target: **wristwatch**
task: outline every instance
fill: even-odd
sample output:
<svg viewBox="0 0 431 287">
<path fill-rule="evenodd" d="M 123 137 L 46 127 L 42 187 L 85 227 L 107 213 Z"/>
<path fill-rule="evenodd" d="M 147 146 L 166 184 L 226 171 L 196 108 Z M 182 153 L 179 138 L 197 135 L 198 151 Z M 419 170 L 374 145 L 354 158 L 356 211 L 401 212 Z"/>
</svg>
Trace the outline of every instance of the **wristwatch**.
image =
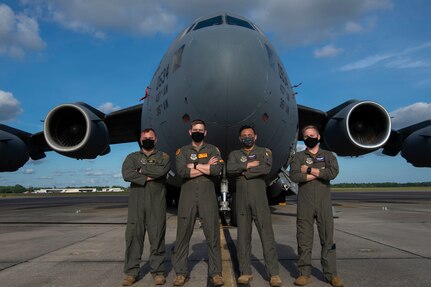
<svg viewBox="0 0 431 287">
<path fill-rule="evenodd" d="M 198 162 L 194 162 L 193 165 L 194 163 L 194 168 L 195 170 L 198 164 Z"/>
<path fill-rule="evenodd" d="M 308 167 L 306 172 L 308 173 L 306 174 L 311 174 L 312 168 L 310 167 Z"/>
</svg>

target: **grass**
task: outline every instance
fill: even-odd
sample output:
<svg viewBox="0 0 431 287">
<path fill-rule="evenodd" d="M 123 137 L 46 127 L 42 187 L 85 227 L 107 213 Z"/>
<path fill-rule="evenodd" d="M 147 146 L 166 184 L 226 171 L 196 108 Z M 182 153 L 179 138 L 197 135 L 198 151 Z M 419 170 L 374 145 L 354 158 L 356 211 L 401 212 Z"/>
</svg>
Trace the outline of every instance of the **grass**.
<svg viewBox="0 0 431 287">
<path fill-rule="evenodd" d="M 330 189 L 334 192 L 381 192 L 390 191 L 390 192 L 397 191 L 401 191 L 399 192 L 406 191 L 431 191 L 431 187 L 421 186 L 415 186 L 407 187 L 404 186 L 400 187 L 355 187 L 349 188 L 333 187 Z"/>
</svg>

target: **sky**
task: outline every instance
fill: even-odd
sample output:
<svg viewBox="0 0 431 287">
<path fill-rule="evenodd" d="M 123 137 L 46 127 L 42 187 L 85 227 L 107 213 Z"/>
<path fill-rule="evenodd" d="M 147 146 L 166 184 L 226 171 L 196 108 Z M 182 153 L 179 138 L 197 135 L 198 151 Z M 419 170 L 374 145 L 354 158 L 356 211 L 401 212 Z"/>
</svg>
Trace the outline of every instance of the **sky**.
<svg viewBox="0 0 431 287">
<path fill-rule="evenodd" d="M 138 104 L 162 57 L 179 32 L 197 18 L 221 11 L 231 12 L 247 18 L 261 28 L 270 40 L 282 60 L 292 84 L 303 84 L 297 88 L 297 103 L 326 111 L 350 99 L 371 100 L 383 105 L 393 118 L 393 127 L 397 129 L 431 118 L 431 19 L 431 2 L 426 0 L 399 1 L 381 0 L 324 0 L 320 1 L 306 0 L 223 0 L 219 1 L 187 0 L 168 1 L 164 0 L 38 0 L 0 1 L 0 123 L 33 133 L 43 130 L 43 120 L 49 111 L 59 104 L 83 101 L 107 113 Z M 75 160 L 50 151 L 43 160 L 30 161 L 17 171 L 0 173 L 0 185 L 16 185 L 43 187 L 127 185 L 121 177 L 121 165 L 126 155 L 138 149 L 137 143 L 111 145 L 111 154 L 92 160 Z M 368 155 L 352 158 L 339 157 L 340 173 L 333 183 L 404 182 L 431 181 L 431 168 L 415 168 L 400 156 L 390 157 L 375 152 Z"/>
</svg>

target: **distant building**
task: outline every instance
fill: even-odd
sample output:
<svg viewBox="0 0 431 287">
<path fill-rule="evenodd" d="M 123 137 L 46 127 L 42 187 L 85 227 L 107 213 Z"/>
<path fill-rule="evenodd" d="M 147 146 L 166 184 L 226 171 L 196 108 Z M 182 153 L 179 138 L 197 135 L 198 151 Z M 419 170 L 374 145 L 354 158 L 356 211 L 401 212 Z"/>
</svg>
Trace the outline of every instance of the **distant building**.
<svg viewBox="0 0 431 287">
<path fill-rule="evenodd" d="M 124 190 L 124 188 L 114 187 L 116 188 L 112 187 L 114 188 L 104 188 L 103 187 L 102 192 L 123 192 Z"/>
<path fill-rule="evenodd" d="M 33 193 L 41 194 L 52 193 L 87 193 L 98 192 L 96 188 L 41 188 L 43 189 L 38 189 L 33 191 Z M 103 192 L 122 192 L 125 190 L 122 188 L 104 188 L 100 191 Z"/>
</svg>

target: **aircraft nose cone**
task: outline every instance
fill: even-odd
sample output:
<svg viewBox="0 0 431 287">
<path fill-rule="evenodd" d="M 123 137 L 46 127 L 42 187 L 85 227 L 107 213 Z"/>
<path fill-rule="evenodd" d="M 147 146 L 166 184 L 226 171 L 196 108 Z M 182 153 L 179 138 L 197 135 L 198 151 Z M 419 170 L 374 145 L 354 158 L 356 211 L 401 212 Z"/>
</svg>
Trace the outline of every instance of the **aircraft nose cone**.
<svg viewBox="0 0 431 287">
<path fill-rule="evenodd" d="M 265 95 L 267 76 L 266 68 L 268 64 L 267 56 L 263 46 L 256 35 L 256 31 L 240 28 L 236 29 L 218 29 L 194 38 L 189 47 L 190 53 L 194 57 L 193 66 L 192 85 L 190 85 L 190 95 L 196 95 L 191 101 L 198 113 L 215 124 L 226 127 L 246 121 L 256 110 L 262 101 Z"/>
</svg>

